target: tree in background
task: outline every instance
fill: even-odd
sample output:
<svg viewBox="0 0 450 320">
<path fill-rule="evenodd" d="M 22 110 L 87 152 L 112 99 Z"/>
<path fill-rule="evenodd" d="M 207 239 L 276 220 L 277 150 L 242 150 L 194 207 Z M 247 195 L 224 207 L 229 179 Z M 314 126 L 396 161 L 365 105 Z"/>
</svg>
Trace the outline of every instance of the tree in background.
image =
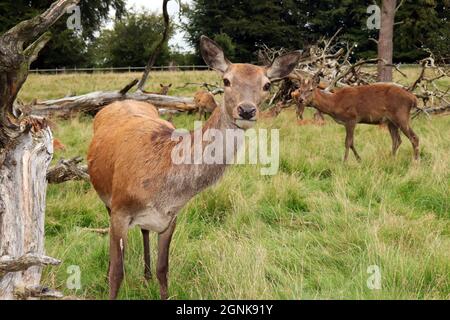
<svg viewBox="0 0 450 320">
<path fill-rule="evenodd" d="M 378 62 L 378 82 L 392 82 L 392 66 L 393 58 L 393 49 L 394 27 L 395 17 L 397 9 L 397 0 L 383 0 L 381 10 L 381 28 L 379 33 L 378 46 L 378 59 L 384 59 Z"/>
<path fill-rule="evenodd" d="M 256 60 L 254 53 L 256 46 L 266 44 L 275 47 L 300 48 L 304 46 L 306 38 L 304 24 L 306 11 L 298 5 L 298 0 L 274 0 L 270 1 L 250 0 L 245 1 L 235 0 L 226 1 L 216 0 L 194 0 L 191 6 L 183 11 L 188 20 L 183 26 L 187 32 L 189 42 L 198 50 L 199 37 L 203 34 L 229 45 L 228 50 L 234 48 L 234 54 L 236 62 L 248 62 Z"/>
<path fill-rule="evenodd" d="M 377 45 L 372 39 L 378 38 L 378 30 L 368 30 L 366 24 L 368 16 L 366 12 L 368 6 L 375 2 L 371 0 L 279 0 L 263 1 L 253 0 L 245 1 L 193 0 L 189 8 L 184 10 L 187 21 L 183 26 L 187 32 L 189 42 L 198 50 L 198 38 L 203 34 L 213 37 L 219 34 L 226 34 L 235 47 L 235 56 L 237 61 L 255 61 L 255 52 L 259 44 L 263 43 L 273 48 L 302 49 L 324 37 L 330 37 L 342 26 L 341 39 L 352 43 L 356 41 L 355 58 L 377 57 Z M 413 62 L 423 58 L 428 54 L 421 49 L 422 47 L 437 48 L 448 54 L 449 46 L 449 0 L 405 0 L 397 13 L 396 25 L 394 27 L 394 61 Z"/>
<path fill-rule="evenodd" d="M 401 61 L 416 61 L 425 58 L 429 54 L 422 50 L 417 50 L 420 48 L 429 48 L 438 56 L 448 56 L 450 53 L 450 0 L 409 0 L 403 2 L 396 14 L 396 24 L 394 28 L 394 60 Z M 396 1 L 400 3 L 400 0 Z"/>
<path fill-rule="evenodd" d="M 77 67 L 87 66 L 90 65 L 90 58 L 87 54 L 87 44 L 94 39 L 95 34 L 99 31 L 102 25 L 108 18 L 111 9 L 116 10 L 116 18 L 120 18 L 123 14 L 125 10 L 125 0 L 81 0 L 79 3 L 81 11 L 81 16 L 83 32 L 80 34 L 73 30 L 67 29 L 66 23 L 66 19 L 62 18 L 49 30 L 52 32 L 52 38 L 45 49 L 41 53 L 39 57 L 33 64 L 33 68 Z M 33 17 L 41 13 L 49 7 L 53 1 L 51 0 L 0 0 L 0 33 L 4 32 L 23 20 Z"/>
<path fill-rule="evenodd" d="M 154 50 L 160 39 L 164 30 L 164 23 L 161 15 L 148 12 L 139 13 L 131 12 L 125 15 L 122 20 L 117 20 L 114 25 L 112 30 L 103 30 L 98 38 L 93 44 L 89 51 L 92 53 L 96 66 L 110 67 L 145 66 L 149 57 Z M 167 65 L 170 61 L 170 52 L 167 42 L 163 47 L 161 52 L 157 58 L 155 65 Z M 173 34 L 173 27 L 169 32 L 171 37 Z"/>
</svg>

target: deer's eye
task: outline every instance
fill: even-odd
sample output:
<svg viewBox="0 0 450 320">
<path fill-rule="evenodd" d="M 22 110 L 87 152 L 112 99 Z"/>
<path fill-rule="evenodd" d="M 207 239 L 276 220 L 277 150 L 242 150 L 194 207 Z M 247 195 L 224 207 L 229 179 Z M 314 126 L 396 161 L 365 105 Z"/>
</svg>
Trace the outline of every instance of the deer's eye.
<svg viewBox="0 0 450 320">
<path fill-rule="evenodd" d="M 269 91 L 271 87 L 271 83 L 266 83 L 263 88 L 264 91 Z"/>
<path fill-rule="evenodd" d="M 231 86 L 231 82 L 227 79 L 223 79 L 224 86 L 226 87 L 230 87 Z"/>
</svg>

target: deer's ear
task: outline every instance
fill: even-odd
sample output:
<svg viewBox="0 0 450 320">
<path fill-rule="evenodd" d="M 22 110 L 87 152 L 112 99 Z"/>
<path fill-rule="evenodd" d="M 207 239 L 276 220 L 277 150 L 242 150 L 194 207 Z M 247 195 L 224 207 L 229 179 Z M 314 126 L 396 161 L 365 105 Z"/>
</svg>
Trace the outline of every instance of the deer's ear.
<svg viewBox="0 0 450 320">
<path fill-rule="evenodd" d="M 225 73 L 231 64 L 231 63 L 225 56 L 222 48 L 215 42 L 209 38 L 205 36 L 201 36 L 200 41 L 200 48 L 202 56 L 207 65 L 213 69 L 223 73 Z"/>
<path fill-rule="evenodd" d="M 267 77 L 272 80 L 273 79 L 280 79 L 285 77 L 289 75 L 294 69 L 298 63 L 301 56 L 301 51 L 295 51 L 290 53 L 280 56 L 275 59 L 272 64 L 267 70 Z"/>
</svg>

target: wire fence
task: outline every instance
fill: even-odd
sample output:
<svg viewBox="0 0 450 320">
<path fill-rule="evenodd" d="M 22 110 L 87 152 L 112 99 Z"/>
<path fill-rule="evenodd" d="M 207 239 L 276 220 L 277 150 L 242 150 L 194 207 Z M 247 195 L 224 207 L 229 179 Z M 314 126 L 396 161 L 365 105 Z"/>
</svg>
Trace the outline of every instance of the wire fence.
<svg viewBox="0 0 450 320">
<path fill-rule="evenodd" d="M 98 72 L 102 73 L 109 72 L 113 73 L 134 72 L 140 72 L 145 70 L 145 67 L 130 67 L 114 67 L 92 68 L 66 68 L 44 69 L 33 69 L 29 71 L 30 73 L 43 74 L 55 74 L 78 73 L 94 73 Z M 189 65 L 187 66 L 156 66 L 151 68 L 151 70 L 156 71 L 172 72 L 179 71 L 198 71 L 211 70 L 208 66 L 204 65 Z"/>
<path fill-rule="evenodd" d="M 145 67 L 130 67 L 113 67 L 91 68 L 65 68 L 43 69 L 33 69 L 29 71 L 30 73 L 41 74 L 56 74 L 79 73 L 113 73 L 136 72 L 141 72 L 145 70 Z M 213 70 L 205 65 L 184 65 L 182 66 L 156 66 L 151 68 L 152 71 L 162 71 L 166 72 L 183 71 L 196 71 Z M 401 66 L 402 68 L 409 67 L 418 67 L 418 64 L 402 64 Z M 376 64 L 369 64 L 365 67 L 376 67 Z"/>
</svg>

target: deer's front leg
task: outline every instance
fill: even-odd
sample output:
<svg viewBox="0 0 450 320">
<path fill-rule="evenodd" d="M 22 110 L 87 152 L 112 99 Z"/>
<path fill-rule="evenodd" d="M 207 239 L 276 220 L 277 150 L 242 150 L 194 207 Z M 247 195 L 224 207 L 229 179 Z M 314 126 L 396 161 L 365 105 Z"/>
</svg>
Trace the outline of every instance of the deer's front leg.
<svg viewBox="0 0 450 320">
<path fill-rule="evenodd" d="M 157 276 L 160 286 L 160 295 L 162 300 L 168 300 L 168 293 L 167 274 L 169 266 L 169 249 L 173 233 L 175 229 L 176 225 L 176 217 L 175 219 L 166 231 L 158 235 L 158 249 L 157 272 Z"/>
<path fill-rule="evenodd" d="M 297 119 L 302 120 L 303 120 L 303 114 L 305 109 L 305 105 L 302 103 L 297 102 L 297 106 L 296 111 Z"/>
</svg>

